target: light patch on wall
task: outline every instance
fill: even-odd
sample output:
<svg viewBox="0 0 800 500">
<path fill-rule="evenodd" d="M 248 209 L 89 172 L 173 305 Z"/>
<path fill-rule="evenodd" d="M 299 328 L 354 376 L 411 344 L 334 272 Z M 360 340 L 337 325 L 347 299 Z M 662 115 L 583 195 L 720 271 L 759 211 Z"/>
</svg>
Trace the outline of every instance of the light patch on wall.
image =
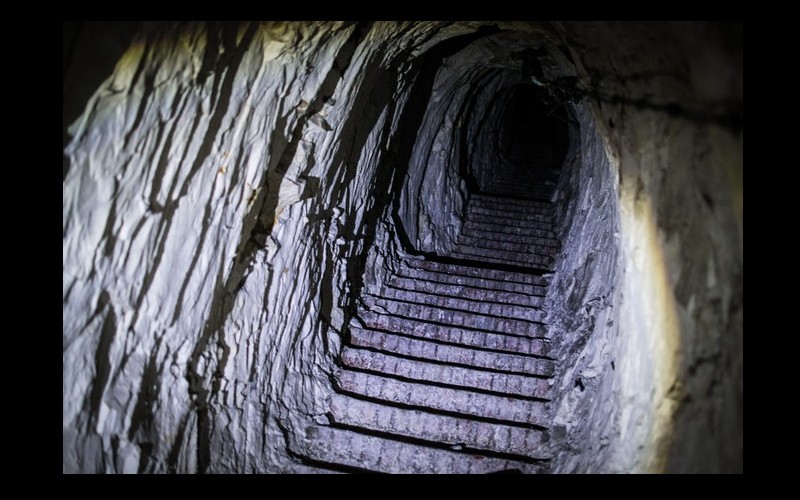
<svg viewBox="0 0 800 500">
<path fill-rule="evenodd" d="M 662 239 L 657 226 L 651 201 L 645 192 L 635 187 L 636 183 L 624 183 L 620 197 L 621 237 L 624 267 L 620 341 L 620 400 L 617 406 L 623 410 L 620 415 L 621 445 L 622 456 L 636 457 L 636 463 L 628 464 L 633 472 L 663 472 L 665 467 L 667 455 L 672 437 L 673 415 L 676 405 L 674 395 L 680 362 L 680 330 L 675 301 L 668 277 Z"/>
</svg>

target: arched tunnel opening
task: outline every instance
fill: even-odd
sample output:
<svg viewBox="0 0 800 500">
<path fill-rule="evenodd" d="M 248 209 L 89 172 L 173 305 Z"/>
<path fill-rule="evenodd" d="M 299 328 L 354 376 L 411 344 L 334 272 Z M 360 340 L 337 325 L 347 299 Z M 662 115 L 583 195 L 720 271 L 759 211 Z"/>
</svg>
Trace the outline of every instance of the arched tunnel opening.
<svg viewBox="0 0 800 500">
<path fill-rule="evenodd" d="M 492 23 L 291 22 L 287 23 L 198 23 L 64 24 L 63 472 L 382 472 L 397 473 L 742 472 L 742 235 L 741 24 Z M 87 49 L 97 40 L 114 40 L 99 52 Z"/>
</svg>

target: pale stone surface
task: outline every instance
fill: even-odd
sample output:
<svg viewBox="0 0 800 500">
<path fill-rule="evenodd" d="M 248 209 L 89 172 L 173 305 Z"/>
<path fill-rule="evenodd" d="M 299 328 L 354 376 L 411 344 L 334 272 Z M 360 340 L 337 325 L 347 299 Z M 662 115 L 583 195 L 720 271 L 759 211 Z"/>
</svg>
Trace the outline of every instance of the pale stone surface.
<svg viewBox="0 0 800 500">
<path fill-rule="evenodd" d="M 70 129 L 74 137 L 67 150 L 72 165 L 64 181 L 64 313 L 64 458 L 64 471 L 292 471 L 279 425 L 291 427 L 295 415 L 314 414 L 327 385 L 326 325 L 342 326 L 349 257 L 364 251 L 364 214 L 373 209 L 378 155 L 392 128 L 393 92 L 402 93 L 405 83 L 383 67 L 389 60 L 380 48 L 389 37 L 395 50 L 412 48 L 431 25 L 399 27 L 393 23 L 354 26 L 346 23 L 266 23 L 220 28 L 209 37 L 206 25 L 166 26 L 149 24 L 91 99 L 81 117 Z M 221 47 L 206 47 L 211 39 Z"/>
</svg>

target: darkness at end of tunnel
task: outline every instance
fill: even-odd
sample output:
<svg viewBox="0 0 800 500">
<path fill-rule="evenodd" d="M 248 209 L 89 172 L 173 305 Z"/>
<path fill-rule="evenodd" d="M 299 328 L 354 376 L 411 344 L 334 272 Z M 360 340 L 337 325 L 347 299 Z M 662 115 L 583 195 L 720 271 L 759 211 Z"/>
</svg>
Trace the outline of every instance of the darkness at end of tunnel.
<svg viewBox="0 0 800 500">
<path fill-rule="evenodd" d="M 487 143 L 494 149 L 492 155 L 497 161 L 489 163 L 470 162 L 471 171 L 467 173 L 472 191 L 485 192 L 506 196 L 540 198 L 549 196 L 554 188 L 567 153 L 569 143 L 568 120 L 564 105 L 550 105 L 541 89 L 531 84 L 518 84 L 503 90 L 493 105 L 502 107 L 494 124 L 483 127 L 482 133 L 493 135 Z M 475 179 L 484 179 L 482 183 Z"/>
</svg>

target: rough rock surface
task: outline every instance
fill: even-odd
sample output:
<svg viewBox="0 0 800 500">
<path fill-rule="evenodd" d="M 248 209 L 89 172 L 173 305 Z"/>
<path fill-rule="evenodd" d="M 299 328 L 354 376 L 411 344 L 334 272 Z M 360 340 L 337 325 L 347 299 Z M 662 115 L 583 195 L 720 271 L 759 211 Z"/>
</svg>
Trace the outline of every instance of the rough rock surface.
<svg viewBox="0 0 800 500">
<path fill-rule="evenodd" d="M 562 449 L 556 450 L 550 469 L 557 472 L 742 471 L 743 295 L 741 25 L 572 23 L 310 23 L 142 24 L 109 76 L 96 87 L 68 133 L 63 189 L 63 472 L 305 472 L 322 470 L 293 456 L 292 445 L 315 425 L 325 434 L 326 413 L 336 402 L 330 376 L 343 349 L 341 335 L 357 310 L 356 297 L 378 290 L 411 254 L 452 252 L 460 241 L 470 179 L 484 185 L 503 158 L 502 114 L 491 101 L 512 98 L 502 91 L 524 81 L 544 89 L 571 124 L 568 157 L 554 198 L 562 248 L 546 300 L 557 358 L 553 403 Z M 65 70 L 65 82 L 84 69 L 76 57 Z"/>
<path fill-rule="evenodd" d="M 743 468 L 743 385 L 742 82 L 741 25 L 702 23 L 567 23 L 558 26 L 567 41 L 583 88 L 591 89 L 590 114 L 579 109 L 580 149 L 573 147 L 580 169 L 563 182 L 565 209 L 564 259 L 556 269 L 550 300 L 557 301 L 563 292 L 569 298 L 572 315 L 563 314 L 564 331 L 575 347 L 576 363 L 563 380 L 563 421 L 574 442 L 557 461 L 556 471 L 633 472 L 741 472 Z"/>
</svg>

